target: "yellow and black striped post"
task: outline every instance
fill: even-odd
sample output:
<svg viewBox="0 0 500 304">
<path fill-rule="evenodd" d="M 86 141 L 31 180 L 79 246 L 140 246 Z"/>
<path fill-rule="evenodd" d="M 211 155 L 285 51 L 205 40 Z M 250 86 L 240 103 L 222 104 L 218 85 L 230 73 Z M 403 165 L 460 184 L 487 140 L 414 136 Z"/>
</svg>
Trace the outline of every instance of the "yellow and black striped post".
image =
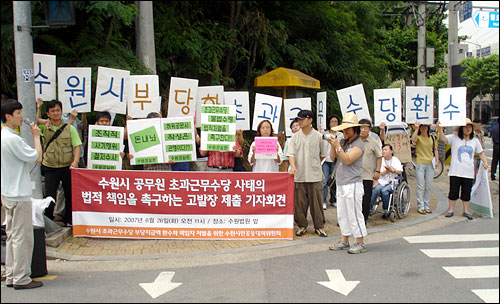
<svg viewBox="0 0 500 304">
<path fill-rule="evenodd" d="M 445 149 L 445 164 L 449 165 L 451 161 L 451 146 L 448 144 L 446 144 Z"/>
</svg>

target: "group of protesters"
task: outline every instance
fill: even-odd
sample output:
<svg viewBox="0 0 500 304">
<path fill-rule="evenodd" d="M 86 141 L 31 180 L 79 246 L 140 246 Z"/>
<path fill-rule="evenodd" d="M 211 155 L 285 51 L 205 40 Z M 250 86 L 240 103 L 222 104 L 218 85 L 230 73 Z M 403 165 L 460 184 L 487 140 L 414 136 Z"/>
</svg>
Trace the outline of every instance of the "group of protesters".
<svg viewBox="0 0 500 304">
<path fill-rule="evenodd" d="M 247 160 L 254 172 L 281 172 L 280 165 L 294 178 L 294 219 L 298 226 L 296 236 L 303 236 L 307 231 L 309 209 L 312 217 L 315 233 L 322 237 L 328 236 L 324 228 L 328 194 L 330 193 L 329 206 L 337 208 L 337 216 L 342 238 L 332 246 L 331 250 L 347 250 L 351 254 L 367 252 L 363 239 L 367 234 L 366 225 L 371 207 L 378 196 L 382 196 L 384 212 L 383 217 L 387 216 L 389 195 L 393 190 L 390 181 L 403 172 L 403 167 L 398 158 L 393 155 L 393 146 L 383 143 L 385 129 L 379 136 L 371 131 L 371 121 L 366 119 L 359 120 L 354 113 L 346 113 L 342 120 L 335 116 L 328 118 L 326 130 L 319 131 L 314 128 L 315 114 L 309 110 L 301 110 L 290 125 L 293 136 L 286 141 L 284 149 L 277 143 L 275 160 L 255 158 L 255 141 L 250 145 Z M 6 265 L 7 273 L 6 286 L 18 289 L 28 289 L 42 286 L 41 282 L 32 281 L 30 277 L 31 253 L 33 246 L 33 233 L 31 229 L 31 189 L 30 174 L 36 164 L 40 162 L 45 184 L 45 196 L 65 198 L 62 206 L 51 204 L 44 214 L 63 226 L 71 226 L 71 169 L 85 166 L 82 162 L 85 149 L 81 144 L 86 142 L 81 133 L 87 126 L 85 114 L 79 121 L 76 110 L 63 116 L 62 103 L 56 100 L 46 102 L 47 119 L 41 118 L 42 99 L 37 100 L 37 124 L 33 123 L 29 126 L 34 138 L 34 149 L 20 136 L 18 130 L 23 122 L 22 105 L 17 100 L 7 99 L 2 101 L 1 116 L 3 122 L 1 147 L 2 177 L 2 203 L 6 212 L 7 242 Z M 457 134 L 444 135 L 438 126 L 438 140 L 451 145 L 449 208 L 446 217 L 454 216 L 455 201 L 460 197 L 464 206 L 464 217 L 473 219 L 468 209 L 474 172 L 474 153 L 478 153 L 485 169 L 488 168 L 482 146 L 473 133 L 474 123 L 467 119 L 467 125 L 456 129 Z M 197 149 L 197 161 L 193 162 L 144 165 L 144 170 L 181 171 L 246 171 L 243 165 L 244 155 L 242 147 L 244 143 L 243 130 L 237 130 L 235 143 L 230 151 L 201 151 L 200 129 L 196 129 L 195 138 Z M 434 167 L 438 159 L 437 140 L 429 135 L 429 126 L 417 122 L 414 126 L 415 132 L 412 139 L 417 155 L 417 191 L 418 213 L 423 214 L 432 212 L 429 206 L 430 192 Z M 277 136 L 270 120 L 262 120 L 257 127 L 256 137 Z M 96 112 L 94 124 L 108 126 L 113 125 L 110 112 Z M 131 153 L 122 152 L 121 156 L 126 161 L 134 157 Z M 159 118 L 161 113 L 150 113 L 147 118 Z M 357 240 L 351 247 L 348 239 L 351 235 Z M 333 175 L 336 180 L 330 188 L 328 181 Z"/>
</svg>

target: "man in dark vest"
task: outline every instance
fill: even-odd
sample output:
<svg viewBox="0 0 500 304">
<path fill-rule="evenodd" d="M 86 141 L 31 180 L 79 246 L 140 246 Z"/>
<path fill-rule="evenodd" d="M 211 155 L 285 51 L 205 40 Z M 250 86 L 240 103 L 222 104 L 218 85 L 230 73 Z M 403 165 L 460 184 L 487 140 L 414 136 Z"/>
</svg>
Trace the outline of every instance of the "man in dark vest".
<svg viewBox="0 0 500 304">
<path fill-rule="evenodd" d="M 51 196 L 54 200 L 57 196 L 57 189 L 61 181 L 65 196 L 65 210 L 62 222 L 67 226 L 71 226 L 72 220 L 71 177 L 70 168 L 78 168 L 82 142 L 75 127 L 67 124 L 62 121 L 62 103 L 56 100 L 48 101 L 46 106 L 49 122 L 45 125 L 40 125 L 41 132 L 44 137 L 43 149 L 44 149 L 42 164 L 42 173 L 45 178 L 45 197 Z M 54 219 L 54 206 L 53 202 L 45 211 L 45 215 L 51 219 Z"/>
</svg>

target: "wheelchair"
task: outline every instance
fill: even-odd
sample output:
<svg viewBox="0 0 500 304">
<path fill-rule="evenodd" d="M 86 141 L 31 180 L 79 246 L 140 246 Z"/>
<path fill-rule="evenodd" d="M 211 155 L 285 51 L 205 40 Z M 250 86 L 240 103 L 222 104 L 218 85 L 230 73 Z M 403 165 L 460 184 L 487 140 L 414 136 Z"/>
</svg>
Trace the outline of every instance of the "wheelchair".
<svg viewBox="0 0 500 304">
<path fill-rule="evenodd" d="M 407 180 L 404 168 L 403 169 L 403 173 L 397 176 L 392 183 L 393 193 L 390 195 L 388 211 L 388 217 L 392 222 L 396 222 L 396 215 L 400 220 L 407 216 L 410 206 L 410 197 L 411 189 L 407 181 Z M 370 211 L 370 216 L 376 213 L 379 206 L 383 206 L 383 201 L 380 195 L 375 201 L 373 206 Z"/>
</svg>

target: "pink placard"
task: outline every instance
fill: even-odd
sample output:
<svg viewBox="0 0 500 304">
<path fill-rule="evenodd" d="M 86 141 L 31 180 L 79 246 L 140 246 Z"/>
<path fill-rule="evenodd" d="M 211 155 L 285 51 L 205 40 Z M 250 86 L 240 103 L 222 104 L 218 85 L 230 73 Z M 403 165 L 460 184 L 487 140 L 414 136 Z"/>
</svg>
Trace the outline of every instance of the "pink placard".
<svg viewBox="0 0 500 304">
<path fill-rule="evenodd" d="M 278 142 L 277 143 L 278 138 L 276 137 L 255 137 L 255 157 L 259 159 L 273 159 L 277 157 L 277 151 L 276 149 Z"/>
</svg>

